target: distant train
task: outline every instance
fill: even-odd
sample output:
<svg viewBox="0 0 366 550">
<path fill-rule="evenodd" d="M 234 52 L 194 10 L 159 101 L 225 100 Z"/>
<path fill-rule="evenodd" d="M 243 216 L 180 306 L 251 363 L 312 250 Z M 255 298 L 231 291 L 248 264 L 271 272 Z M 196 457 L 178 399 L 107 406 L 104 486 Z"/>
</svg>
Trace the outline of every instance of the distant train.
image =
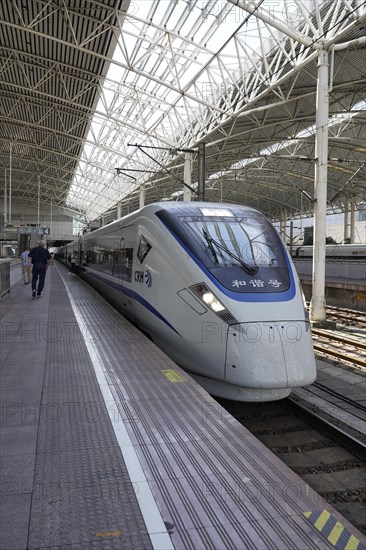
<svg viewBox="0 0 366 550">
<path fill-rule="evenodd" d="M 74 250 L 78 251 L 80 275 L 100 292 L 211 394 L 240 401 L 266 401 L 280 399 L 289 395 L 292 388 L 310 384 L 315 380 L 316 372 L 310 325 L 297 275 L 286 249 L 274 228 L 262 214 L 255 210 L 241 205 L 189 202 L 162 203 L 152 204 L 87 235 L 61 249 L 61 258 L 65 261 Z"/>
<path fill-rule="evenodd" d="M 363 286 L 365 285 L 366 275 L 366 244 L 333 244 L 331 245 L 326 245 L 325 270 L 326 282 L 346 282 Z M 307 280 L 313 277 L 313 257 L 314 247 L 311 245 L 294 248 L 292 250 L 293 261 L 299 276 L 301 280 Z M 319 261 L 319 248 L 315 245 L 315 260 Z"/>
<path fill-rule="evenodd" d="M 326 246 L 326 259 L 338 259 L 342 260 L 346 259 L 355 260 L 366 260 L 366 244 L 330 244 Z M 305 246 L 293 247 L 293 257 L 298 258 L 312 258 L 314 249 L 313 245 L 307 245 Z M 319 248 L 315 247 L 316 253 L 318 253 L 318 249 Z"/>
</svg>

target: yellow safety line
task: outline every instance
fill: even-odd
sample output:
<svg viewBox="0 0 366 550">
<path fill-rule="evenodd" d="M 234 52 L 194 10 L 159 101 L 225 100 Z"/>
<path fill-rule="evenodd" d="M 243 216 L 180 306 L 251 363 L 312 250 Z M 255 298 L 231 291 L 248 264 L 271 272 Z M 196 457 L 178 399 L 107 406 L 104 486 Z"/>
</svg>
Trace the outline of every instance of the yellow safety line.
<svg viewBox="0 0 366 550">
<path fill-rule="evenodd" d="M 314 525 L 320 532 L 330 517 L 330 513 L 326 510 L 323 510 L 323 511 L 318 518 Z"/>
<path fill-rule="evenodd" d="M 360 541 L 346 529 L 344 527 L 338 520 L 336 522 L 328 536 L 327 539 L 334 547 L 344 550 L 357 550 L 360 545 Z M 333 517 L 335 519 L 327 510 L 323 510 L 317 519 L 315 523 L 313 523 L 313 520 L 310 520 L 311 524 L 323 535 L 324 539 L 326 535 L 322 533 L 323 528 L 325 527 L 329 519 L 329 518 Z M 309 520 L 312 514 L 316 515 L 315 514 L 319 511 L 310 512 L 312 511 L 307 511 L 302 514 Z M 343 533 L 343 541 L 338 541 Z M 345 541 L 348 537 L 348 541 L 345 545 Z M 361 546 L 363 549 L 364 547 L 362 544 Z"/>
<path fill-rule="evenodd" d="M 359 544 L 360 541 L 353 535 L 352 534 L 350 538 L 347 543 L 347 544 L 344 549 L 345 550 L 355 550 L 358 548 Z"/>
<path fill-rule="evenodd" d="M 337 542 L 344 529 L 344 528 L 338 520 L 330 533 L 328 537 L 328 540 L 334 545 L 336 545 Z"/>
</svg>

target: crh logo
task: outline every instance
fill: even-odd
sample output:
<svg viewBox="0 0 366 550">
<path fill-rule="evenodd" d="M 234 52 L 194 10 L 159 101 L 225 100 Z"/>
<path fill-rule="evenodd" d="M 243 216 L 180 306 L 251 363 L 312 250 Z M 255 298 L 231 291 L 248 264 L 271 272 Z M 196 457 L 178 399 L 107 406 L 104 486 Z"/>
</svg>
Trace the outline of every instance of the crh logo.
<svg viewBox="0 0 366 550">
<path fill-rule="evenodd" d="M 145 282 L 149 288 L 152 286 L 152 275 L 150 271 L 149 270 L 145 270 Z"/>
</svg>

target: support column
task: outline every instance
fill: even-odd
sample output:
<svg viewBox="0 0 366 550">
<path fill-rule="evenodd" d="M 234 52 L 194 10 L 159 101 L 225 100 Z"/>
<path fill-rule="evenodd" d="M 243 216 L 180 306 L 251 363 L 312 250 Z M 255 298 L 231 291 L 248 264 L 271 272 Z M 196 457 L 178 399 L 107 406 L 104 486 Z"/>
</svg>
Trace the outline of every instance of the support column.
<svg viewBox="0 0 366 550">
<path fill-rule="evenodd" d="M 8 214 L 7 203 L 8 199 L 7 194 L 7 169 L 5 169 L 4 191 L 4 225 L 6 225 L 8 220 Z"/>
<path fill-rule="evenodd" d="M 40 175 L 38 175 L 38 190 L 37 207 L 37 225 L 39 228 L 40 224 Z"/>
<path fill-rule="evenodd" d="M 290 243 L 290 247 L 289 251 L 291 258 L 293 255 L 293 245 L 294 233 L 293 228 L 294 230 L 294 223 L 292 219 L 290 222 L 290 237 L 289 239 Z"/>
<path fill-rule="evenodd" d="M 310 307 L 310 317 L 311 321 L 320 322 L 325 321 L 326 317 L 325 286 L 325 248 L 326 226 L 327 190 L 328 135 L 329 106 L 328 83 L 328 51 L 321 47 L 318 53 L 318 69 L 317 90 L 316 113 L 315 171 L 314 194 L 314 227 L 313 276 L 312 297 Z"/>
<path fill-rule="evenodd" d="M 198 201 L 205 201 L 205 143 L 202 142 L 198 144 Z"/>
<path fill-rule="evenodd" d="M 284 243 L 287 244 L 286 228 L 287 220 L 287 212 L 285 209 L 281 209 L 280 231 L 280 235 Z"/>
<path fill-rule="evenodd" d="M 355 197 L 351 197 L 351 209 L 350 228 L 350 243 L 353 244 L 355 243 L 355 221 L 356 215 L 355 217 L 356 211 L 356 204 Z"/>
<path fill-rule="evenodd" d="M 10 222 L 12 218 L 12 143 L 10 143 L 10 151 L 9 166 L 10 164 L 9 171 L 9 203 L 8 218 Z"/>
<path fill-rule="evenodd" d="M 190 186 L 191 186 L 191 154 L 189 153 L 185 153 L 184 166 L 184 174 L 183 178 L 185 183 Z M 184 185 L 183 188 L 183 200 L 186 201 L 191 201 L 192 199 L 192 193 L 190 189 Z"/>
<path fill-rule="evenodd" d="M 141 183 L 140 188 L 139 203 L 139 207 L 142 208 L 145 206 L 145 185 Z"/>
<path fill-rule="evenodd" d="M 117 205 L 117 219 L 120 219 L 122 216 L 122 210 L 121 201 L 119 201 Z"/>
<path fill-rule="evenodd" d="M 349 200 L 347 196 L 344 201 L 344 236 L 343 240 L 345 244 L 349 242 L 350 235 L 349 228 L 349 212 L 350 214 L 349 207 Z"/>
</svg>

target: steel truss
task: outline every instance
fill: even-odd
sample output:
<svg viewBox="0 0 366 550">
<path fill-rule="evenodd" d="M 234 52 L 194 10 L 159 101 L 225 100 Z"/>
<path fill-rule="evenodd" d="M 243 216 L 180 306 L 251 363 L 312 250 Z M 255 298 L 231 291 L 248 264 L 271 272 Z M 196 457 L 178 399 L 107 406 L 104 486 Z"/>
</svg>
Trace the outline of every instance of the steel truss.
<svg viewBox="0 0 366 550">
<path fill-rule="evenodd" d="M 76 2 L 29 2 L 28 12 L 24 14 L 23 3 L 14 0 L 3 4 L 0 27 L 4 37 L 12 37 L 14 48 L 8 46 L 0 49 L 0 161 L 3 168 L 9 169 L 9 143 L 13 143 L 12 196 L 36 200 L 38 174 L 41 179 L 45 200 L 83 212 L 91 219 L 112 211 L 118 201 L 130 209 L 138 206 L 140 184 L 145 184 L 146 202 L 163 199 L 180 199 L 182 192 L 174 178 L 162 173 L 139 175 L 137 183 L 116 174 L 114 167 L 151 170 L 157 168 L 138 149 L 126 146 L 130 142 L 172 148 L 195 148 L 200 141 L 206 141 L 207 200 L 241 202 L 258 208 L 274 219 L 281 219 L 285 210 L 289 216 L 312 213 L 312 204 L 303 193 L 313 196 L 314 178 L 317 60 L 320 47 L 329 51 L 329 154 L 328 159 L 329 207 L 339 211 L 346 197 L 354 197 L 358 203 L 365 200 L 365 137 L 363 127 L 365 116 L 365 43 L 363 26 L 366 18 L 365 2 L 360 0 L 331 0 L 322 2 L 299 0 L 263 1 L 248 3 L 241 0 L 154 0 L 138 3 L 91 2 L 89 11 L 78 8 Z M 157 159 L 182 178 L 184 157 L 160 153 Z M 191 181 L 198 179 L 195 164 Z"/>
</svg>

